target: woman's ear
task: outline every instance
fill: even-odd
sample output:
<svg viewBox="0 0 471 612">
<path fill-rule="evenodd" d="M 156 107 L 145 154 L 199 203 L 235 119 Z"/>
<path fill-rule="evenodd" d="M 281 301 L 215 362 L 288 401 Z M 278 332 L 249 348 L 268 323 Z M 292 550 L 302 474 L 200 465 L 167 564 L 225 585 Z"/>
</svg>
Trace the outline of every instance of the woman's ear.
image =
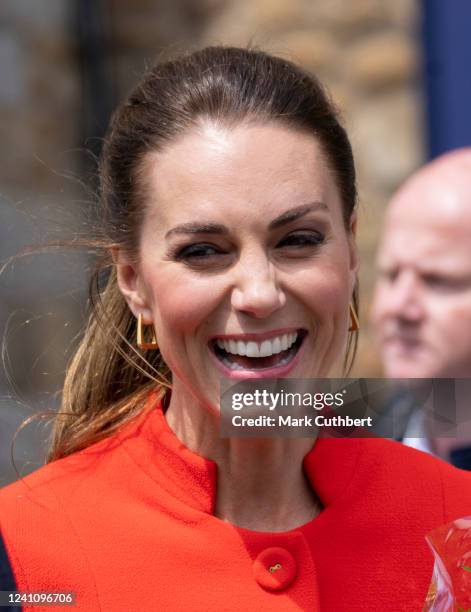
<svg viewBox="0 0 471 612">
<path fill-rule="evenodd" d="M 150 307 L 150 302 L 147 295 L 137 266 L 120 247 L 111 247 L 111 254 L 116 267 L 118 287 L 135 317 L 141 314 L 145 325 L 152 324 L 152 311 Z"/>
<path fill-rule="evenodd" d="M 350 267 L 350 271 L 352 276 L 352 288 L 355 286 L 358 274 L 359 268 L 359 256 L 358 249 L 356 241 L 357 227 L 357 213 L 356 208 L 352 212 L 349 222 L 348 239 Z"/>
</svg>

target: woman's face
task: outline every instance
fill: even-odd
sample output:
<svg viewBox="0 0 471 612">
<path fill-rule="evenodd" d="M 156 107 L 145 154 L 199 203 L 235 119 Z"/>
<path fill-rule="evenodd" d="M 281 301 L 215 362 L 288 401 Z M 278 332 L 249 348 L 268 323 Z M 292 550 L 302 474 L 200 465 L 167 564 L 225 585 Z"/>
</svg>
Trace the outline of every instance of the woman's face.
<svg viewBox="0 0 471 612">
<path fill-rule="evenodd" d="M 173 374 L 174 392 L 183 390 L 206 404 L 219 405 L 219 384 L 222 378 L 313 378 L 327 375 L 336 361 L 343 357 L 349 322 L 348 306 L 353 290 L 357 267 L 353 231 L 347 232 L 344 225 L 340 197 L 333 175 L 316 139 L 311 135 L 293 130 L 275 123 L 224 128 L 209 123 L 185 135 L 161 152 L 148 155 L 143 166 L 147 203 L 141 237 L 139 264 L 133 266 L 121 258 L 118 270 L 120 286 L 134 314 L 142 313 L 145 322 L 154 324 L 160 349 Z"/>
</svg>

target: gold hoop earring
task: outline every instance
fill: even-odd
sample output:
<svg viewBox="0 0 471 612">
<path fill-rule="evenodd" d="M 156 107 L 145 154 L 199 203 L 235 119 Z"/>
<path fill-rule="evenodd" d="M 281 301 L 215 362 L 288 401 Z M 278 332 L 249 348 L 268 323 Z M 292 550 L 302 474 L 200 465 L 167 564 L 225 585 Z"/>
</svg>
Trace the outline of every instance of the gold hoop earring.
<svg viewBox="0 0 471 612">
<path fill-rule="evenodd" d="M 154 349 L 154 350 L 158 348 L 158 343 L 157 341 L 154 326 L 152 325 L 152 334 L 151 341 L 149 342 L 145 340 L 144 327 L 142 314 L 139 314 L 137 320 L 137 344 L 138 348 L 143 349 Z"/>
<path fill-rule="evenodd" d="M 353 332 L 354 332 L 358 331 L 360 327 L 359 322 L 358 316 L 352 303 L 350 302 L 349 306 L 350 322 L 350 326 L 348 331 Z"/>
</svg>

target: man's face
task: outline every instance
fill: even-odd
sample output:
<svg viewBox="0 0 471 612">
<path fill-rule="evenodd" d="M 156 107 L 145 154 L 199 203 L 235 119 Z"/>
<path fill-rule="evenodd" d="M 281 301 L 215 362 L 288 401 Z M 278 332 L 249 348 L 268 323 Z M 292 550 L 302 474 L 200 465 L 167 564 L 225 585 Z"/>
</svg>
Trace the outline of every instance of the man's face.
<svg viewBox="0 0 471 612">
<path fill-rule="evenodd" d="M 385 232 L 378 256 L 378 278 L 373 301 L 372 316 L 386 377 L 395 378 L 432 377 L 471 377 L 471 171 L 466 174 L 447 171 L 422 173 L 408 183 L 391 202 L 386 219 Z"/>
</svg>

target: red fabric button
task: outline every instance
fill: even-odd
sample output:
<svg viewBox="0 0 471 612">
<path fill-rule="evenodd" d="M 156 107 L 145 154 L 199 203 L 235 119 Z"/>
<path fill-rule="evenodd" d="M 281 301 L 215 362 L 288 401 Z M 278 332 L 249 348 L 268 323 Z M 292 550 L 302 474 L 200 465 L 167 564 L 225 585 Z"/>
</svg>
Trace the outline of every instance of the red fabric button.
<svg viewBox="0 0 471 612">
<path fill-rule="evenodd" d="M 278 591 L 287 588 L 293 581 L 296 576 L 297 570 L 297 566 L 294 558 L 286 549 L 278 547 L 274 547 L 263 550 L 258 556 L 254 562 L 253 567 L 254 576 L 259 585 L 267 590 Z"/>
</svg>

